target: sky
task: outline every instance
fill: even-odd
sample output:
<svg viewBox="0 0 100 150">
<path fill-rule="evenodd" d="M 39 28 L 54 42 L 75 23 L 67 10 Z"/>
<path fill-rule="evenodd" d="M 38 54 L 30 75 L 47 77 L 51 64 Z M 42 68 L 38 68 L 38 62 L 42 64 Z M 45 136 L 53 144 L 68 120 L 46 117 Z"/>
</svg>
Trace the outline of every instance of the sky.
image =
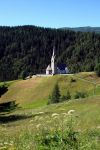
<svg viewBox="0 0 100 150">
<path fill-rule="evenodd" d="M 34 25 L 44 27 L 58 28 L 65 27 L 78 27 L 87 26 L 100 27 L 100 0 L 0 0 L 0 26 L 9 26 L 28 25 Z"/>
</svg>

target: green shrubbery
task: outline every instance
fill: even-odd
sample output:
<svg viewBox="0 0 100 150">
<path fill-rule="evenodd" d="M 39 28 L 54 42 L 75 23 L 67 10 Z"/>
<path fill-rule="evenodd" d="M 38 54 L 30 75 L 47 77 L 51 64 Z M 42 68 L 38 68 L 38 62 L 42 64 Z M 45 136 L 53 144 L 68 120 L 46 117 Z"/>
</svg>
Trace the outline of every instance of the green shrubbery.
<svg viewBox="0 0 100 150">
<path fill-rule="evenodd" d="M 62 101 L 70 100 L 71 99 L 71 95 L 69 91 L 67 91 L 67 94 L 62 96 L 61 95 L 58 84 L 57 82 L 54 87 L 51 95 L 49 95 L 49 97 L 48 104 L 55 103 L 64 102 Z"/>
<path fill-rule="evenodd" d="M 98 63 L 95 68 L 96 73 L 100 78 L 100 63 Z"/>
<path fill-rule="evenodd" d="M 0 86 L 0 97 L 5 93 L 8 91 L 8 86 L 5 84 L 4 84 Z"/>
<path fill-rule="evenodd" d="M 74 96 L 75 99 L 84 98 L 88 96 L 87 92 L 83 91 L 76 91 L 75 95 Z"/>
<path fill-rule="evenodd" d="M 37 142 L 36 145 L 37 145 L 37 149 L 42 150 L 73 150 L 90 150 L 95 149 L 95 150 L 99 149 L 97 147 L 96 137 L 98 137 L 97 132 L 94 133 L 96 134 L 91 134 L 91 131 L 84 132 L 84 133 L 80 131 L 76 130 L 75 130 L 73 121 L 71 118 L 71 120 L 65 123 L 66 122 L 62 122 L 61 125 L 61 127 L 59 123 L 58 122 L 58 127 L 56 124 L 56 129 L 55 127 L 53 131 L 50 131 L 50 129 L 46 129 L 48 128 L 41 130 L 43 131 L 38 134 L 37 134 L 35 138 Z"/>
<path fill-rule="evenodd" d="M 49 94 L 49 97 L 48 104 L 57 103 L 70 100 L 72 99 L 72 97 L 71 92 L 70 94 L 69 89 L 66 94 L 67 95 L 61 95 L 60 90 L 58 84 L 59 83 L 56 83 L 51 94 L 50 96 Z M 81 98 L 85 98 L 89 96 L 88 95 L 86 91 L 76 91 L 75 96 L 74 94 L 73 98 L 77 99 Z M 74 82 L 76 82 L 75 80 Z"/>
<path fill-rule="evenodd" d="M 34 131 L 29 129 L 29 128 L 24 131 L 22 130 L 19 134 L 14 137 L 10 137 L 1 135 L 2 138 L 0 140 L 0 147 L 1 149 L 10 150 L 99 150 L 99 143 L 100 131 L 99 133 L 97 129 L 90 131 L 92 130 L 84 131 L 84 132 L 75 128 L 77 123 L 74 119 L 70 118 L 65 118 L 61 116 L 59 116 L 59 117 L 55 119 L 55 117 L 50 121 L 52 122 L 51 127 L 49 123 L 48 126 L 46 123 L 38 129 L 37 128 L 35 133 Z M 56 121 L 56 125 L 55 123 Z"/>
<path fill-rule="evenodd" d="M 70 80 L 71 83 L 76 82 L 76 79 L 72 78 Z"/>
<path fill-rule="evenodd" d="M 0 113 L 10 112 L 14 110 L 18 107 L 18 103 L 17 105 L 15 101 L 9 101 L 7 102 L 1 103 L 0 106 Z"/>
<path fill-rule="evenodd" d="M 71 95 L 69 91 L 67 91 L 67 94 L 62 96 L 61 99 L 61 103 L 63 101 L 70 100 L 71 99 Z"/>
</svg>

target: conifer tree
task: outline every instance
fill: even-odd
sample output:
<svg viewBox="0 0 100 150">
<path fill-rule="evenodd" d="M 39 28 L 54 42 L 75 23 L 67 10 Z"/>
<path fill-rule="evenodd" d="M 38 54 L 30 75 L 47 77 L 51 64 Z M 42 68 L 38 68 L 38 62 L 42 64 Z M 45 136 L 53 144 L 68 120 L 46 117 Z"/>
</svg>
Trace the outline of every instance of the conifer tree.
<svg viewBox="0 0 100 150">
<path fill-rule="evenodd" d="M 100 78 L 100 63 L 98 63 L 95 68 L 96 73 Z"/>
<path fill-rule="evenodd" d="M 53 89 L 51 96 L 49 98 L 49 103 L 59 103 L 60 101 L 60 95 L 61 97 L 59 88 L 58 83 L 56 83 Z"/>
</svg>

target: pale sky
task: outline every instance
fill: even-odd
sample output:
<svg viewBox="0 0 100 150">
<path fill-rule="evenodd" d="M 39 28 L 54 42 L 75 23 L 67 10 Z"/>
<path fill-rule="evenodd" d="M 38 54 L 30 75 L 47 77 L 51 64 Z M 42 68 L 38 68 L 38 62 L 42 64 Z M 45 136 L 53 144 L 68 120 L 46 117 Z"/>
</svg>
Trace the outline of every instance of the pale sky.
<svg viewBox="0 0 100 150">
<path fill-rule="evenodd" d="M 62 27 L 70 27 L 89 26 L 100 26 L 100 0 L 0 0 L 0 27 L 1 25 L 8 26 L 27 25 L 33 25 L 45 27 L 59 28 Z"/>
</svg>

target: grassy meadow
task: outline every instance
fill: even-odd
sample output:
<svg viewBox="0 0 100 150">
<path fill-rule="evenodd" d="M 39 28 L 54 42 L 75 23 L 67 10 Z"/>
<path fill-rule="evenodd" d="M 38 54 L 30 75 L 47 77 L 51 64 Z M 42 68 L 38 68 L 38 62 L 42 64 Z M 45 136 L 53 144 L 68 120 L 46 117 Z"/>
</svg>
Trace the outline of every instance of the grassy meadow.
<svg viewBox="0 0 100 150">
<path fill-rule="evenodd" d="M 25 80 L 19 80 L 8 82 L 8 91 L 0 98 L 0 102 L 5 102 L 11 100 L 16 100 L 20 107 L 10 114 L 0 115 L 0 149 L 5 150 L 71 150 L 69 149 L 78 150 L 100 150 L 100 84 L 100 79 L 93 73 L 78 73 L 80 74 L 65 76 L 61 76 L 59 75 L 51 77 L 35 77 L 31 79 Z M 54 86 L 57 81 L 61 90 L 61 95 L 65 95 L 68 90 L 69 90 L 72 96 L 72 100 L 61 102 L 63 103 L 47 105 L 48 97 L 51 93 Z M 88 97 L 83 99 L 74 99 L 75 91 L 85 91 L 88 93 Z M 74 82 L 71 81 L 74 80 Z"/>
<path fill-rule="evenodd" d="M 47 104 L 48 98 L 51 93 L 54 86 L 56 82 L 58 82 L 60 89 L 61 95 L 66 95 L 66 94 L 68 90 L 71 94 L 73 99 L 74 98 L 75 92 L 78 91 L 85 91 L 87 92 L 89 96 L 99 95 L 100 93 L 100 79 L 93 73 L 81 73 L 79 74 L 66 76 L 62 76 L 58 75 L 51 77 L 35 77 L 31 79 L 25 80 L 19 80 L 13 81 L 6 83 L 9 85 L 8 88 L 8 92 L 3 95 L 0 99 L 0 102 L 5 102 L 11 100 L 15 100 L 21 107 L 26 108 L 37 108 L 43 106 L 44 106 Z M 71 82 L 72 79 L 76 80 L 74 81 L 76 82 Z"/>
</svg>

